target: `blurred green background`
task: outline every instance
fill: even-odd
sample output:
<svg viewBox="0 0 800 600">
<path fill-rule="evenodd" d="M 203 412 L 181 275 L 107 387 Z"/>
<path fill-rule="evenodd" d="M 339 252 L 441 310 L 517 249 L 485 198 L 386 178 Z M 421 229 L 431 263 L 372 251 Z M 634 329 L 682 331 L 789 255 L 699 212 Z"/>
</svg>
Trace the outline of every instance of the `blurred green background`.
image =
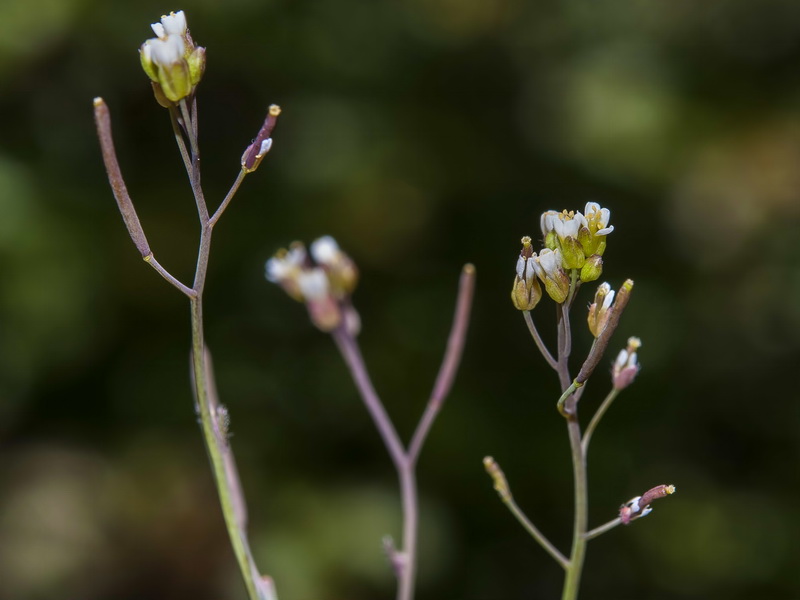
<svg viewBox="0 0 800 600">
<path fill-rule="evenodd" d="M 102 94 L 111 109 L 120 163 L 158 260 L 186 281 L 192 272 L 198 227 L 165 110 L 156 105 L 136 52 L 160 14 L 184 8 L 195 40 L 208 49 L 208 69 L 198 92 L 206 197 L 220 199 L 236 175 L 239 158 L 273 101 L 283 107 L 272 153 L 242 189 L 216 231 L 207 290 L 207 333 L 250 507 L 253 543 L 260 567 L 275 578 L 281 600 L 393 598 L 394 581 L 379 548 L 384 533 L 400 534 L 394 470 L 329 338 L 310 327 L 304 309 L 263 279 L 263 262 L 281 245 L 332 233 L 358 263 L 363 276 L 354 300 L 364 322 L 361 343 L 377 387 L 406 440 L 423 409 L 445 344 L 459 270 L 468 260 L 478 267 L 477 295 L 463 368 L 419 462 L 422 509 L 420 599 L 508 600 L 559 597 L 562 573 L 501 505 L 480 462 L 489 453 L 502 464 L 520 504 L 557 546 L 568 549 L 571 524 L 571 474 L 564 424 L 554 409 L 558 386 L 508 299 L 521 235 L 539 236 L 538 215 L 546 209 L 580 208 L 591 199 L 613 210 L 604 277 L 616 288 L 627 276 L 637 281 L 634 295 L 612 347 L 615 353 L 631 334 L 642 337 L 642 372 L 600 425 L 590 456 L 590 521 L 594 526 L 614 517 L 620 503 L 658 483 L 675 483 L 679 494 L 658 503 L 652 516 L 590 543 L 583 598 L 798 599 L 800 405 L 795 383 L 800 347 L 800 3 L 793 0 L 672 1 L 500 0 L 187 1 L 182 4 L 2 0 L 0 18 L 0 599 L 242 599 L 245 595 L 229 548 L 193 411 L 188 380 L 188 305 L 141 261 L 123 226 L 106 181 L 93 128 L 91 99 Z M 585 418 L 607 391 L 607 374 L 600 368 L 582 401 Z M 537 307 L 534 318 L 552 341 L 552 302 Z M 593 286 L 576 302 L 578 325 Z M 588 336 L 580 326 L 578 348 L 588 348 Z"/>
</svg>

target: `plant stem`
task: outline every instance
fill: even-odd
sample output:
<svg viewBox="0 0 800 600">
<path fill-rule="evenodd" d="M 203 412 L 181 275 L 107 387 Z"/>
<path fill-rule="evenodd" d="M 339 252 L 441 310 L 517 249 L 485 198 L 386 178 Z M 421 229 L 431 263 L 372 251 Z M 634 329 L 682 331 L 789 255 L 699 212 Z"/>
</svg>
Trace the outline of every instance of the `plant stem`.
<svg viewBox="0 0 800 600">
<path fill-rule="evenodd" d="M 585 460 L 588 451 L 588 447 L 592 436 L 600 421 L 619 393 L 618 389 L 612 389 L 598 408 L 586 429 L 583 435 L 582 444 L 582 453 Z"/>
<path fill-rule="evenodd" d="M 474 290 L 475 270 L 473 265 L 467 263 L 462 270 L 453 321 L 444 357 L 426 408 L 416 428 L 408 448 L 405 448 L 385 408 L 372 383 L 356 339 L 343 325 L 331 333 L 349 369 L 361 397 L 383 441 L 397 472 L 400 486 L 403 521 L 403 528 L 400 552 L 390 550 L 390 557 L 395 567 L 398 579 L 397 600 L 412 600 L 414 596 L 417 564 L 417 543 L 419 513 L 416 466 L 424 441 L 450 390 L 463 352 Z"/>
<path fill-rule="evenodd" d="M 350 371 L 357 388 L 367 409 L 370 414 L 396 469 L 400 483 L 403 520 L 403 537 L 401 541 L 400 556 L 391 558 L 399 559 L 397 574 L 398 578 L 398 587 L 397 600 L 409 600 L 413 599 L 416 565 L 416 529 L 418 509 L 416 481 L 413 464 L 409 459 L 394 426 L 373 386 L 355 338 L 346 331 L 345 327 L 338 327 L 332 335 Z"/>
<path fill-rule="evenodd" d="M 526 530 L 550 555 L 563 569 L 568 570 L 570 567 L 570 562 L 542 533 L 527 517 L 512 498 L 508 498 L 503 501 L 515 517 Z"/>
<path fill-rule="evenodd" d="M 585 538 L 587 541 L 596 537 L 616 527 L 622 523 L 622 519 L 618 517 L 598 527 L 593 529 L 585 534 Z"/>
<path fill-rule="evenodd" d="M 192 353 L 195 388 L 199 407 L 202 431 L 221 505 L 224 519 L 235 555 L 247 588 L 249 599 L 260 600 L 253 574 L 251 553 L 238 521 L 233 496 L 229 485 L 224 457 L 220 450 L 214 425 L 208 387 L 209 376 L 206 369 L 202 308 L 202 295 L 190 299 L 191 313 Z"/>
<path fill-rule="evenodd" d="M 540 352 L 547 362 L 554 370 L 558 370 L 558 364 L 556 360 L 549 351 L 543 341 L 532 319 L 531 311 L 523 311 L 523 316 L 528 327 L 530 333 Z"/>
<path fill-rule="evenodd" d="M 585 555 L 586 545 L 586 533 L 588 518 L 588 503 L 586 466 L 581 447 L 581 435 L 580 426 L 576 414 L 572 414 L 567 417 L 567 422 L 573 468 L 574 484 L 574 510 L 573 539 L 572 548 L 562 594 L 562 600 L 573 600 L 577 598 Z"/>
<path fill-rule="evenodd" d="M 571 381 L 568 364 L 568 359 L 571 349 L 571 330 L 569 318 L 569 312 L 577 287 L 577 271 L 573 270 L 571 274 L 570 294 L 566 303 L 559 307 L 559 342 L 558 371 L 561 388 L 564 392 L 559 400 L 558 406 L 561 413 L 566 418 L 573 470 L 574 486 L 574 514 L 572 547 L 563 587 L 562 600 L 576 600 L 578 593 L 585 555 L 586 547 L 585 535 L 588 521 L 588 498 L 586 464 L 581 445 L 581 431 L 578 417 L 577 400 L 567 392 L 575 388 L 580 388 L 585 381 Z"/>
</svg>

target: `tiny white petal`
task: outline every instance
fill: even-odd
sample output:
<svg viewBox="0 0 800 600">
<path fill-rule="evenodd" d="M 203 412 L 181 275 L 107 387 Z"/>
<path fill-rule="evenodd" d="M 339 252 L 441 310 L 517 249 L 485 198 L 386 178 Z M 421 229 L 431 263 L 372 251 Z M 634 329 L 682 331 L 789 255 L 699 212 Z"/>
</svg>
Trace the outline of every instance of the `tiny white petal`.
<svg viewBox="0 0 800 600">
<path fill-rule="evenodd" d="M 161 21 L 164 30 L 168 35 L 175 34 L 182 36 L 186 34 L 187 25 L 185 15 L 183 11 L 179 11 L 176 13 L 172 13 L 166 16 L 162 16 Z"/>
<path fill-rule="evenodd" d="M 634 352 L 629 355 L 626 365 L 626 366 L 631 367 L 636 367 L 637 365 L 638 359 L 637 354 L 638 353 Z"/>
<path fill-rule="evenodd" d="M 609 290 L 606 295 L 603 302 L 602 309 L 606 309 L 607 310 L 611 305 L 613 301 L 615 295 L 615 291 L 611 290 Z"/>
<path fill-rule="evenodd" d="M 336 261 L 341 252 L 337 243 L 332 236 L 324 236 L 312 242 L 310 249 L 311 255 L 318 264 L 328 265 Z"/>
<path fill-rule="evenodd" d="M 287 264 L 293 267 L 302 267 L 306 260 L 306 254 L 305 247 L 301 244 L 294 244 L 283 258 Z"/>
<path fill-rule="evenodd" d="M 597 236 L 604 236 L 609 234 L 614 231 L 614 226 L 609 226 L 599 230 L 594 234 Z"/>
<path fill-rule="evenodd" d="M 165 66 L 171 65 L 181 60 L 184 52 L 184 43 L 182 38 L 176 35 L 171 35 L 164 39 L 153 39 L 150 45 L 152 50 L 152 60 L 156 63 Z"/>
<path fill-rule="evenodd" d="M 553 210 L 548 210 L 541 214 L 540 223 L 543 234 L 546 238 L 548 232 L 554 229 L 554 220 L 557 220 L 558 214 L 560 214 Z"/>
<path fill-rule="evenodd" d="M 648 506 L 649 507 L 644 508 L 641 513 L 640 516 L 642 517 L 646 516 L 652 512 L 652 507 Z"/>
<path fill-rule="evenodd" d="M 166 34 L 163 25 L 160 23 L 152 23 L 151 27 L 153 31 L 158 38 L 162 38 L 166 37 Z"/>
<path fill-rule="evenodd" d="M 257 156 L 262 156 L 267 153 L 271 149 L 273 141 L 272 138 L 268 138 L 264 140 L 263 139 Z"/>
<path fill-rule="evenodd" d="M 587 202 L 585 206 L 585 208 L 584 212 L 587 216 L 594 212 L 600 210 L 600 206 L 599 203 L 593 202 Z"/>
<path fill-rule="evenodd" d="M 619 369 L 623 368 L 628 360 L 628 351 L 624 349 L 620 351 L 615 362 L 615 368 Z"/>
<path fill-rule="evenodd" d="M 266 263 L 266 279 L 272 282 L 278 282 L 284 279 L 290 268 L 286 261 L 278 258 L 271 258 Z"/>
<path fill-rule="evenodd" d="M 543 249 L 539 256 L 539 264 L 546 275 L 552 277 L 556 269 L 561 263 L 560 253 L 558 250 L 554 251 L 547 249 Z"/>
<path fill-rule="evenodd" d="M 606 227 L 610 219 L 610 210 L 606 208 L 600 209 L 600 218 L 599 222 L 602 227 Z"/>
<path fill-rule="evenodd" d="M 524 277 L 526 265 L 526 260 L 523 256 L 519 256 L 516 265 L 515 269 L 517 274 L 520 279 L 523 279 Z"/>
<path fill-rule="evenodd" d="M 528 284 L 533 277 L 534 277 L 535 273 L 535 260 L 529 259 L 526 265 L 525 275 L 525 279 Z"/>
<path fill-rule="evenodd" d="M 329 285 L 327 276 L 321 268 L 314 268 L 314 269 L 302 271 L 297 275 L 297 283 L 300 290 L 306 300 L 316 300 L 321 299 L 328 295 Z"/>
</svg>

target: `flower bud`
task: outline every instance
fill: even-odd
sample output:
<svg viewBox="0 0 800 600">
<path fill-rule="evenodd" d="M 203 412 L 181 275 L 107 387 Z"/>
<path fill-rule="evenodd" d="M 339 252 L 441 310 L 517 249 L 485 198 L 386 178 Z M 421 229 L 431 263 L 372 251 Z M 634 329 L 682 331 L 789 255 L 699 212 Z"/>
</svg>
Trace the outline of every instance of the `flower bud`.
<svg viewBox="0 0 800 600">
<path fill-rule="evenodd" d="M 342 326 L 352 335 L 356 335 L 360 328 L 360 318 L 350 302 L 350 295 L 356 286 L 358 271 L 351 259 L 339 249 L 338 245 L 332 237 L 325 236 L 315 241 L 311 246 L 310 256 L 303 244 L 298 242 L 293 243 L 288 251 L 284 249 L 278 251 L 266 264 L 266 278 L 270 281 L 278 284 L 295 300 L 305 303 L 313 324 L 322 331 L 329 332 Z"/>
<path fill-rule="evenodd" d="M 603 261 L 602 257 L 598 254 L 594 254 L 587 258 L 580 272 L 580 280 L 585 283 L 597 280 L 602 273 Z"/>
<path fill-rule="evenodd" d="M 317 264 L 325 270 L 331 285 L 332 293 L 338 298 L 343 298 L 350 295 L 356 288 L 358 280 L 358 270 L 355 264 L 339 247 L 336 241 L 330 236 L 323 236 L 312 243 L 310 249 L 311 254 Z"/>
<path fill-rule="evenodd" d="M 562 267 L 563 263 L 561 253 L 559 249 L 553 251 L 549 249 L 545 248 L 540 253 L 538 257 L 532 258 L 535 260 L 534 267 L 539 278 L 545 284 L 545 289 L 550 297 L 558 303 L 563 303 L 569 295 L 570 279 Z"/>
<path fill-rule="evenodd" d="M 281 113 L 281 108 L 274 104 L 269 107 L 268 114 L 262 126 L 253 142 L 247 147 L 241 158 L 241 165 L 245 173 L 251 173 L 257 169 L 265 155 L 272 148 L 272 141 L 271 134 L 276 124 L 277 118 Z"/>
<path fill-rule="evenodd" d="M 140 59 L 143 69 L 152 82 L 157 101 L 163 106 L 168 107 L 191 95 L 202 77 L 205 67 L 205 49 L 194 44 L 188 31 L 183 11 L 161 17 L 161 23 L 150 25 L 157 37 L 146 40 L 140 48 Z"/>
<path fill-rule="evenodd" d="M 599 204 L 594 202 L 588 202 L 585 207 L 585 218 L 587 231 L 579 234 L 580 239 L 585 255 L 588 257 L 595 254 L 602 256 L 605 250 L 607 235 L 613 231 L 615 227 L 607 225 L 610 219 L 610 210 L 605 208 L 601 208 Z"/>
<path fill-rule="evenodd" d="M 642 495 L 631 499 L 620 507 L 620 519 L 623 524 L 627 525 L 632 521 L 651 513 L 652 509 L 649 503 L 657 499 L 663 498 L 676 492 L 675 485 L 660 485 L 649 490 Z"/>
<path fill-rule="evenodd" d="M 638 362 L 637 350 L 641 347 L 641 340 L 636 337 L 630 337 L 628 341 L 627 347 L 620 352 L 612 368 L 612 380 L 614 389 L 620 391 L 629 386 L 634 380 L 640 369 L 640 365 Z"/>
<path fill-rule="evenodd" d="M 511 294 L 512 301 L 515 307 L 519 310 L 531 311 L 538 303 L 542 296 L 542 291 L 536 276 L 535 265 L 536 255 L 532 247 L 530 237 L 526 236 L 521 239 L 523 246 L 516 267 L 517 274 L 514 281 Z"/>
<path fill-rule="evenodd" d="M 615 293 L 607 282 L 598 286 L 594 301 L 589 307 L 588 324 L 590 331 L 595 338 L 598 337 L 605 327 L 609 317 L 609 310 L 612 304 Z"/>
<path fill-rule="evenodd" d="M 504 502 L 508 502 L 513 498 L 505 476 L 499 465 L 497 463 L 492 457 L 488 456 L 483 459 L 484 467 L 492 479 L 494 484 L 494 487 Z"/>
</svg>

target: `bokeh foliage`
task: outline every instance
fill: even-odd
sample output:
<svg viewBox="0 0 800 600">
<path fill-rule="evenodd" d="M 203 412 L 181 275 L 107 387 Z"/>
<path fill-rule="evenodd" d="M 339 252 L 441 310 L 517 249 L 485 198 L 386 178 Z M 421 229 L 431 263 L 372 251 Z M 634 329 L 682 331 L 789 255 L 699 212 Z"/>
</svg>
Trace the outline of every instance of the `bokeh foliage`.
<svg viewBox="0 0 800 600">
<path fill-rule="evenodd" d="M 3 1 L 0 10 L 0 598 L 243 598 L 194 419 L 188 382 L 188 312 L 182 298 L 141 262 L 125 233 L 105 179 L 91 121 L 91 98 L 101 94 L 110 104 L 122 169 L 158 259 L 185 279 L 192 272 L 198 224 L 165 113 L 155 103 L 135 52 L 161 13 L 183 8 L 196 41 L 208 48 L 208 71 L 199 89 L 203 173 L 208 198 L 222 198 L 270 102 L 284 107 L 271 155 L 244 187 L 217 229 L 207 292 L 207 331 L 247 493 L 258 560 L 285 600 L 392 597 L 393 581 L 379 549 L 381 535 L 399 530 L 392 468 L 330 340 L 311 328 L 303 311 L 262 279 L 264 259 L 287 242 L 331 233 L 359 264 L 363 278 L 355 299 L 364 321 L 362 344 L 379 391 L 407 437 L 424 405 L 444 347 L 460 266 L 470 260 L 479 270 L 476 306 L 463 369 L 421 459 L 422 555 L 420 598 L 501 599 L 557 597 L 561 573 L 505 512 L 480 464 L 487 453 L 501 462 L 521 506 L 562 549 L 568 545 L 572 486 L 566 437 L 554 407 L 557 387 L 508 298 L 521 235 L 538 236 L 538 214 L 546 209 L 579 208 L 590 199 L 613 209 L 605 276 L 616 287 L 628 276 L 637 284 L 615 344 L 640 335 L 643 372 L 617 402 L 595 436 L 590 461 L 590 523 L 605 522 L 623 501 L 658 483 L 675 483 L 679 492 L 646 519 L 590 543 L 584 586 L 586 598 L 796 598 L 800 520 L 797 509 L 800 410 L 793 375 L 800 359 L 800 6 L 793 0 L 670 2 L 562 0 L 190 1 L 180 6 L 86 0 Z M 582 402 L 589 408 L 606 392 L 605 374 L 598 371 Z M 554 315 L 546 300 L 534 314 L 543 329 Z"/>
</svg>

